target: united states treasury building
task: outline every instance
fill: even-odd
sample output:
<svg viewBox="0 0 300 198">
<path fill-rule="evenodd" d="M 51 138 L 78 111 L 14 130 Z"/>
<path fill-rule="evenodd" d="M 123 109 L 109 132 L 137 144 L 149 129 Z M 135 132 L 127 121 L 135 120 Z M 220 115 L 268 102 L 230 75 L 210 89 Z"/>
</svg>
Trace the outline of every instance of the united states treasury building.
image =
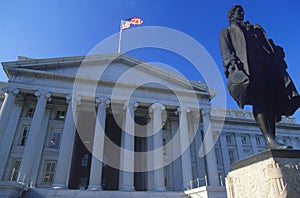
<svg viewBox="0 0 300 198">
<path fill-rule="evenodd" d="M 0 190 L 7 191 L 17 188 L 19 184 L 32 189 L 67 190 L 78 189 L 84 191 L 139 191 L 154 192 L 182 191 L 200 186 L 209 186 L 220 187 L 224 186 L 224 179 L 231 168 L 229 164 L 266 149 L 264 139 L 255 122 L 251 112 L 246 111 L 211 107 L 210 101 L 214 97 L 205 83 L 191 81 L 158 67 L 143 62 L 127 55 L 110 54 L 112 55 L 101 55 L 38 59 L 30 59 L 22 56 L 18 61 L 2 62 L 3 68 L 9 78 L 9 82 L 0 84 L 2 91 L 0 95 Z M 278 140 L 295 148 L 300 148 L 300 125 L 296 123 L 294 118 L 284 118 L 277 126 Z M 101 80 L 78 74 L 80 67 L 82 72 L 102 72 Z M 134 69 L 134 75 L 125 76 Z M 136 78 L 140 82 L 148 82 L 136 85 Z"/>
</svg>

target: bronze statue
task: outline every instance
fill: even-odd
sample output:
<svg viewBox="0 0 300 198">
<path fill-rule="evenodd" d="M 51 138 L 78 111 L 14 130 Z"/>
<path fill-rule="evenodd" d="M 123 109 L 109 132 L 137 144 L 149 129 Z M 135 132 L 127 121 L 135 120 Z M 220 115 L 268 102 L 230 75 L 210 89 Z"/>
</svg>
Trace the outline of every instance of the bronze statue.
<svg viewBox="0 0 300 198">
<path fill-rule="evenodd" d="M 236 5 L 229 10 L 228 15 L 229 27 L 222 29 L 220 36 L 220 45 L 223 63 L 226 77 L 232 81 L 236 81 L 235 77 L 229 76 L 237 70 L 242 71 L 245 77 L 248 77 L 249 81 L 246 87 L 244 82 L 240 82 L 241 86 L 234 90 L 238 96 L 233 96 L 242 109 L 245 105 L 253 105 L 253 114 L 258 125 L 266 141 L 266 149 L 291 149 L 292 147 L 281 144 L 275 141 L 275 123 L 281 120 L 281 115 L 290 116 L 300 107 L 300 97 L 293 83 L 286 70 L 287 66 L 284 60 L 285 55 L 283 49 L 279 46 L 275 45 L 273 41 L 267 38 L 266 33 L 260 25 L 252 24 L 248 21 L 244 22 L 244 11 L 241 5 Z M 241 79 L 240 75 L 237 80 L 238 81 Z"/>
</svg>

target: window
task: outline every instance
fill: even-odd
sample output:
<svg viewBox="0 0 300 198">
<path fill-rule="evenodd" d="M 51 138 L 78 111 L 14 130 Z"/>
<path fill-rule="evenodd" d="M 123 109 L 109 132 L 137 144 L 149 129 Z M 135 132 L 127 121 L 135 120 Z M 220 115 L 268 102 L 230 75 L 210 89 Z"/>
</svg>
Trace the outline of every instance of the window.
<svg viewBox="0 0 300 198">
<path fill-rule="evenodd" d="M 262 145 L 262 137 L 260 136 L 256 136 L 256 141 L 257 145 Z"/>
<path fill-rule="evenodd" d="M 227 144 L 233 144 L 233 135 L 232 134 L 228 134 L 227 136 L 226 134 L 226 140 Z"/>
<path fill-rule="evenodd" d="M 55 119 L 58 120 L 64 120 L 65 119 L 66 111 L 65 111 L 60 110 L 56 111 L 56 114 Z"/>
<path fill-rule="evenodd" d="M 249 144 L 249 139 L 247 135 L 242 135 L 241 138 L 242 144 Z"/>
<path fill-rule="evenodd" d="M 28 111 L 28 115 L 29 117 L 33 117 L 35 110 L 35 108 L 31 107 L 30 107 Z"/>
<path fill-rule="evenodd" d="M 81 160 L 81 166 L 83 167 L 87 167 L 88 165 L 88 157 L 89 159 L 88 154 L 84 154 Z"/>
<path fill-rule="evenodd" d="M 23 126 L 23 128 L 20 140 L 19 145 L 24 146 L 26 143 L 30 128 L 30 126 Z"/>
<path fill-rule="evenodd" d="M 45 165 L 43 176 L 43 182 L 41 183 L 45 184 L 49 184 L 53 183 L 54 175 L 55 174 L 56 162 L 54 161 L 47 161 L 46 160 Z"/>
<path fill-rule="evenodd" d="M 60 145 L 61 135 L 61 131 L 63 130 L 59 129 L 53 129 L 52 131 L 51 138 L 49 143 L 49 147 L 55 149 L 59 149 Z"/>
<path fill-rule="evenodd" d="M 233 150 L 228 150 L 229 157 L 230 163 L 234 163 L 235 161 L 235 151 Z"/>
<path fill-rule="evenodd" d="M 21 163 L 21 159 L 15 159 L 13 162 L 12 170 L 11 175 L 11 176 L 10 180 L 13 181 L 18 181 L 20 167 Z"/>
<path fill-rule="evenodd" d="M 289 145 L 290 143 L 289 138 L 287 137 L 283 137 L 282 139 L 282 143 L 285 145 Z"/>
</svg>

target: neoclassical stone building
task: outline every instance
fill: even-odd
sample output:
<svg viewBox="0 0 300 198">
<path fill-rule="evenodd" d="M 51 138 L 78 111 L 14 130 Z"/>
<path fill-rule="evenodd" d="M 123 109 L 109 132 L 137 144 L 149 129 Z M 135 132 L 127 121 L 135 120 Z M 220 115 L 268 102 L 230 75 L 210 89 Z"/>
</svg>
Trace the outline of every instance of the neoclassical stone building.
<svg viewBox="0 0 300 198">
<path fill-rule="evenodd" d="M 112 191 L 180 192 L 189 188 L 203 186 L 204 193 L 210 191 L 209 187 L 213 187 L 217 193 L 225 197 L 224 178 L 230 169 L 230 164 L 235 161 L 264 150 L 265 144 L 262 136 L 250 112 L 238 110 L 211 108 L 210 101 L 214 96 L 212 91 L 203 83 L 188 81 L 182 77 L 126 55 L 110 54 L 112 55 L 100 55 L 43 59 L 30 59 L 22 56 L 18 61 L 1 63 L 9 79 L 9 83 L 1 83 L 2 92 L 0 96 L 1 111 L 0 116 L 0 191 L 7 193 L 16 192 L 26 186 L 35 190 L 44 189 L 54 191 L 78 189 L 103 192 Z M 299 135 L 300 127 L 293 118 L 284 118 L 278 125 L 278 138 L 283 142 L 291 145 L 295 148 L 300 148 Z"/>
</svg>

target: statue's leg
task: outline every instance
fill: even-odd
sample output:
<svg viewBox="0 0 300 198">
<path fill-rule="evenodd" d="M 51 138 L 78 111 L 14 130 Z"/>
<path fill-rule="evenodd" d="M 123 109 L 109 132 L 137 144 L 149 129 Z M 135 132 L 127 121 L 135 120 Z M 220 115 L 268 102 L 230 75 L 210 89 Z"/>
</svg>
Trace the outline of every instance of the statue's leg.
<svg viewBox="0 0 300 198">
<path fill-rule="evenodd" d="M 269 149 L 291 149 L 291 147 L 290 146 L 286 146 L 275 141 L 275 118 L 273 123 L 272 119 L 269 120 L 267 114 L 259 111 L 254 111 L 256 110 L 254 107 L 253 111 L 253 114 L 258 125 L 265 139 L 266 143 L 266 148 Z"/>
<path fill-rule="evenodd" d="M 273 136 L 276 137 L 276 128 L 275 124 L 276 122 L 275 115 L 273 113 L 269 113 L 267 116 L 267 119 L 268 127 Z"/>
</svg>

